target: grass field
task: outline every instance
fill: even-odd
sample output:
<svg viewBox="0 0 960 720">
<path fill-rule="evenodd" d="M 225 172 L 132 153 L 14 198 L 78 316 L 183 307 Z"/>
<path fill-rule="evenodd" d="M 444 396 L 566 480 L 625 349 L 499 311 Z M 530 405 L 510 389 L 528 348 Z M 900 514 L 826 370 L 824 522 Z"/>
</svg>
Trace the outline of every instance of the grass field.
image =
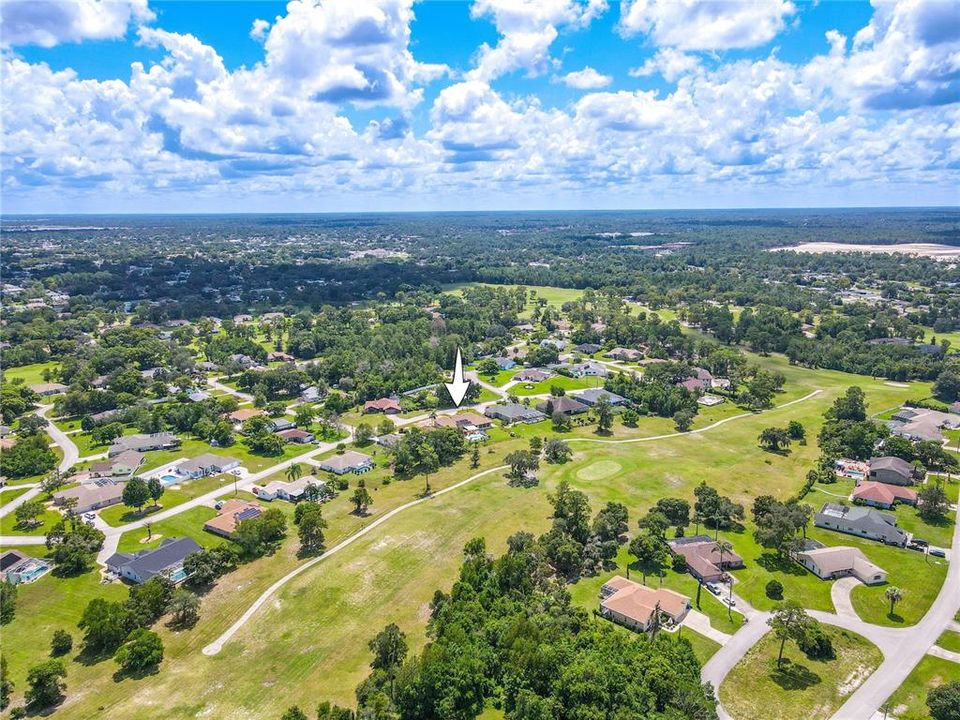
<svg viewBox="0 0 960 720">
<path fill-rule="evenodd" d="M 149 503 L 140 514 L 134 509 L 122 504 L 109 507 L 100 512 L 100 516 L 106 523 L 115 527 L 146 518 L 155 513 L 175 507 L 191 499 L 220 488 L 232 486 L 236 476 L 226 474 L 206 477 L 181 483 L 177 489 L 169 488 L 165 490 L 158 503 L 158 508 Z"/>
<path fill-rule="evenodd" d="M 205 506 L 195 507 L 169 518 L 151 524 L 152 540 L 146 541 L 149 532 L 144 528 L 126 532 L 121 536 L 118 548 L 119 552 L 133 552 L 158 546 L 163 538 L 190 536 L 202 546 L 209 547 L 224 544 L 226 540 L 203 530 L 203 524 L 208 520 L 216 516 L 216 510 Z"/>
<path fill-rule="evenodd" d="M 960 653 L 960 632 L 956 632 L 948 630 L 943 633 L 937 641 L 937 645 L 945 649 L 953 652 Z"/>
<path fill-rule="evenodd" d="M 550 393 L 552 387 L 556 386 L 568 391 L 580 390 L 590 388 L 602 387 L 604 383 L 603 378 L 593 377 L 575 378 L 557 375 L 537 383 L 519 383 L 510 388 L 509 392 L 521 397 L 525 396 L 545 394 Z"/>
<path fill-rule="evenodd" d="M 775 708 L 777 720 L 814 720 L 830 717 L 853 692 L 882 662 L 882 653 L 867 640 L 848 631 L 824 625 L 824 631 L 831 637 L 836 657 L 830 660 L 810 660 L 790 641 L 785 648 L 783 667 L 777 670 L 776 661 L 780 643 L 770 631 L 753 647 L 730 673 L 719 689 L 719 696 L 725 710 L 738 720 L 768 720 Z"/>
<path fill-rule="evenodd" d="M 521 528 L 538 534 L 550 526 L 548 495 L 562 478 L 586 492 L 595 511 L 610 499 L 626 503 L 632 522 L 659 498 L 669 495 L 691 498 L 693 489 L 702 479 L 747 505 L 761 492 L 786 497 L 796 492 L 818 451 L 812 444 L 783 455 L 766 454 L 755 445 L 760 429 L 796 419 L 815 437 L 825 408 L 851 384 L 862 386 L 874 411 L 927 392 L 927 385 L 901 389 L 862 377 L 790 367 L 783 358 L 759 358 L 760 362 L 785 372 L 788 386 L 777 403 L 798 399 L 819 388 L 824 392 L 796 405 L 742 418 L 705 433 L 620 445 L 573 442 L 574 460 L 567 465 L 542 467 L 540 486 L 527 490 L 508 487 L 497 473 L 402 513 L 283 587 L 215 657 L 204 657 L 199 650 L 226 629 L 264 589 L 299 563 L 296 538 L 292 536 L 273 556 L 245 565 L 219 583 L 204 599 L 201 620 L 194 629 L 176 634 L 158 625 L 167 654 L 158 674 L 139 680 L 113 681 L 113 663 L 69 664 L 68 703 L 57 712 L 59 717 L 164 718 L 212 717 L 275 718 L 277 709 L 294 703 L 313 708 L 322 698 L 352 705 L 355 685 L 366 676 L 370 657 L 365 641 L 388 622 L 397 622 L 408 635 L 414 652 L 424 643 L 428 604 L 436 588 L 448 589 L 455 578 L 463 545 L 472 537 L 485 536 L 490 552 L 501 553 L 507 537 Z M 352 515 L 347 491 L 325 506 L 328 547 L 414 496 L 422 489 L 422 478 L 386 484 L 387 470 L 379 468 L 364 476 L 375 500 L 368 518 Z M 549 423 L 492 431 L 493 442 L 481 448 L 481 469 L 497 466 L 506 453 L 525 446 L 532 435 L 550 436 Z M 198 508 L 152 527 L 155 535 L 198 534 L 208 508 Z M 639 438 L 674 432 L 671 421 L 661 418 L 643 418 L 635 430 L 616 423 L 614 438 Z M 431 486 L 438 490 L 473 474 L 465 460 L 430 477 Z M 44 648 L 31 648 L 10 667 L 21 693 L 27 662 L 37 662 Z M 596 603 L 596 577 L 571 589 L 580 603 Z M 712 622 L 723 623 L 726 612 L 705 592 L 701 603 Z M 5 642 L 31 644 L 17 620 L 4 628 Z M 695 428 L 742 411 L 729 407 L 698 418 Z M 123 535 L 121 549 L 141 549 L 145 530 Z M 187 446 L 159 463 L 151 453 L 152 466 L 208 450 Z M 578 428 L 565 437 L 594 439 L 593 428 Z M 666 574 L 664 584 L 692 583 L 691 578 Z M 711 652 L 709 640 L 697 639 L 698 652 Z M 240 456 L 232 447 L 220 452 Z"/>
<path fill-rule="evenodd" d="M 901 720 L 929 720 L 930 716 L 926 703 L 926 697 L 929 690 L 946 682 L 955 681 L 960 677 L 957 664 L 947 660 L 927 655 L 923 657 L 904 682 L 890 697 L 885 704 L 891 715 Z"/>
<path fill-rule="evenodd" d="M 27 491 L 30 488 L 23 488 L 21 489 L 10 489 L 0 492 L 0 507 L 2 507 L 11 501 L 15 499 Z"/>
<path fill-rule="evenodd" d="M 579 289 L 526 285 L 528 298 L 525 311 L 519 314 L 521 318 L 529 318 L 538 298 L 546 300 L 548 305 L 558 308 L 566 302 L 578 299 L 583 295 L 583 291 Z M 487 283 L 457 283 L 443 285 L 442 288 L 444 293 L 459 294 L 464 288 L 478 286 L 493 287 L 505 289 L 515 289 L 518 285 L 498 285 Z"/>
<path fill-rule="evenodd" d="M 43 514 L 36 519 L 42 522 L 39 526 L 24 527 L 18 526 L 14 511 L 0 519 L 0 534 L 5 535 L 43 535 L 47 533 L 52 526 L 61 520 L 63 516 L 60 513 L 48 506 Z M 41 494 L 40 499 L 44 498 Z"/>
<path fill-rule="evenodd" d="M 6 380 L 10 381 L 18 379 L 22 380 L 27 385 L 46 382 L 43 378 L 43 372 L 48 369 L 54 371 L 57 366 L 56 362 L 51 361 L 44 363 L 39 363 L 16 367 L 4 368 L 3 373 Z"/>
</svg>

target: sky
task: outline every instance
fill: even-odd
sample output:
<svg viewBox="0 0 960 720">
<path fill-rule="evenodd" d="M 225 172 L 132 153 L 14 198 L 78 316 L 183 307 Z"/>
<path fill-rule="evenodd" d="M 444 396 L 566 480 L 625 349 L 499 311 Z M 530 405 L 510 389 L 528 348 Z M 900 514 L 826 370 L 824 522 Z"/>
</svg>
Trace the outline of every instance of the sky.
<svg viewBox="0 0 960 720">
<path fill-rule="evenodd" d="M 0 78 L 2 213 L 264 212 L 921 206 L 960 205 L 960 0 L 743 0 L 470 0 L 294 0 L 290 1 L 0 0 Z"/>
</svg>

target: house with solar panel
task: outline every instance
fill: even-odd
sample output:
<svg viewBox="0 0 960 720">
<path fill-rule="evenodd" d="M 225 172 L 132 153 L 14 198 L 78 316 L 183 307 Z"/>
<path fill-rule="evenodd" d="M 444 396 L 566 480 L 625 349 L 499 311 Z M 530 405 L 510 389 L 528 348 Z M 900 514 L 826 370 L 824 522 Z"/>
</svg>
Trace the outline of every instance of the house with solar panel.
<svg viewBox="0 0 960 720">
<path fill-rule="evenodd" d="M 262 508 L 258 503 L 232 499 L 225 502 L 218 510 L 218 515 L 205 523 L 203 527 L 206 531 L 226 538 L 231 539 L 239 523 L 245 520 L 257 519 L 262 513 Z"/>
</svg>

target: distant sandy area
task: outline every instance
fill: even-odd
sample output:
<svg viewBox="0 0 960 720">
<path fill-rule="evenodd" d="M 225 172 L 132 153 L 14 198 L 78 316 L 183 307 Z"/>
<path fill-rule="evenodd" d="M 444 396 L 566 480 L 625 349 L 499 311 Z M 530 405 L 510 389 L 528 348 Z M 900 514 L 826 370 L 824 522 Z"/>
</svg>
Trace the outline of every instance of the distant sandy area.
<svg viewBox="0 0 960 720">
<path fill-rule="evenodd" d="M 774 248 L 773 251 L 790 251 L 815 254 L 853 252 L 893 254 L 897 253 L 928 257 L 933 259 L 953 261 L 960 259 L 960 247 L 929 243 L 910 243 L 891 245 L 867 244 L 851 244 L 831 242 L 811 242 L 789 247 Z"/>
</svg>

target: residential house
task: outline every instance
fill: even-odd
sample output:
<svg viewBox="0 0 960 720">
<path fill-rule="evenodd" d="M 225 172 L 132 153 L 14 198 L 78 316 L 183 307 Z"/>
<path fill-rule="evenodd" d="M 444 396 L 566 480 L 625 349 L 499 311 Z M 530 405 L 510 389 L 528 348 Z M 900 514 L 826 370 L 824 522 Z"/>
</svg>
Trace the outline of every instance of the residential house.
<svg viewBox="0 0 960 720">
<path fill-rule="evenodd" d="M 120 409 L 111 409 L 92 414 L 90 417 L 95 425 L 99 425 L 111 422 L 122 417 L 124 413 L 124 411 Z"/>
<path fill-rule="evenodd" d="M 551 416 L 557 412 L 567 415 L 573 415 L 585 412 L 589 409 L 589 406 L 569 396 L 561 396 L 559 397 L 551 397 L 537 406 L 538 410 L 547 416 Z"/>
<path fill-rule="evenodd" d="M 923 408 L 903 407 L 886 423 L 893 434 L 901 436 L 911 440 L 926 440 L 940 442 L 944 441 L 943 429 L 952 430 L 960 428 L 960 417 L 952 413 Z"/>
<path fill-rule="evenodd" d="M 253 321 L 252 315 L 246 314 L 238 314 L 233 317 L 233 321 L 235 325 L 245 324 Z"/>
<path fill-rule="evenodd" d="M 715 377 L 710 380 L 710 389 L 726 390 L 730 390 L 732 386 L 731 380 L 727 378 L 721 378 Z"/>
<path fill-rule="evenodd" d="M 391 415 L 400 413 L 402 410 L 399 400 L 393 396 L 388 398 L 381 398 L 376 400 L 366 401 L 363 408 L 363 413 L 381 413 Z"/>
<path fill-rule="evenodd" d="M 600 345 L 593 343 L 582 343 L 577 345 L 573 348 L 576 352 L 587 355 L 591 355 L 599 351 L 601 347 Z"/>
<path fill-rule="evenodd" d="M 887 509 L 891 509 L 897 502 L 913 505 L 917 505 L 917 493 L 909 488 L 872 481 L 862 481 L 854 490 L 851 496 L 851 500 L 856 503 Z"/>
<path fill-rule="evenodd" d="M 619 576 L 616 576 L 602 586 L 600 593 L 600 612 L 602 616 L 624 626 L 641 632 L 649 630 L 656 614 L 659 610 L 658 622 L 669 625 L 681 623 L 691 608 L 690 598 L 668 589 L 648 587 Z"/>
<path fill-rule="evenodd" d="M 350 473 L 362 474 L 370 470 L 374 467 L 373 459 L 365 454 L 354 451 L 347 451 L 344 453 L 320 460 L 317 464 L 320 469 L 339 475 Z"/>
<path fill-rule="evenodd" d="M 263 410 L 256 408 L 241 408 L 232 412 L 227 416 L 236 423 L 242 423 L 254 417 L 256 417 L 267 414 Z"/>
<path fill-rule="evenodd" d="M 617 406 L 626 402 L 626 398 L 599 388 L 591 388 L 574 394 L 573 397 L 577 400 L 588 405 L 593 406 L 599 401 L 601 397 L 606 399 L 611 406 Z"/>
<path fill-rule="evenodd" d="M 591 377 L 606 377 L 610 374 L 605 366 L 599 363 L 591 361 L 574 364 L 567 369 L 570 375 L 576 378 Z"/>
<path fill-rule="evenodd" d="M 867 585 L 878 584 L 886 581 L 887 572 L 867 559 L 861 550 L 847 546 L 837 546 L 835 547 L 823 547 L 799 552 L 795 554 L 795 559 L 802 565 L 820 578 L 831 580 L 852 575 Z"/>
<path fill-rule="evenodd" d="M 325 482 L 312 475 L 308 475 L 291 482 L 279 480 L 273 481 L 264 486 L 255 485 L 249 490 L 260 499 L 268 502 L 277 498 L 291 502 L 297 502 L 304 498 L 310 486 L 319 487 L 326 486 Z"/>
<path fill-rule="evenodd" d="M 815 526 L 879 541 L 891 545 L 904 546 L 907 541 L 907 533 L 896 526 L 896 520 L 894 516 L 879 511 L 873 508 L 860 506 L 846 506 L 833 503 L 825 503 L 821 509 L 814 517 Z"/>
<path fill-rule="evenodd" d="M 538 383 L 551 377 L 552 373 L 538 368 L 529 368 L 521 371 L 513 376 L 513 381 L 528 383 Z"/>
<path fill-rule="evenodd" d="M 605 358 L 606 357 L 623 362 L 636 362 L 643 358 L 643 353 L 638 350 L 629 348 L 617 347 L 605 353 Z"/>
<path fill-rule="evenodd" d="M 383 447 L 392 448 L 396 446 L 402 438 L 402 435 L 395 433 L 390 433 L 379 436 L 374 439 L 377 444 Z"/>
<path fill-rule="evenodd" d="M 914 484 L 917 470 L 913 465 L 898 457 L 885 456 L 870 458 L 868 476 L 870 480 L 887 484 L 904 486 Z"/>
<path fill-rule="evenodd" d="M 861 461 L 844 458 L 841 458 L 835 461 L 834 467 L 835 471 L 838 476 L 856 480 L 858 482 L 868 477 L 869 471 L 869 464 Z"/>
<path fill-rule="evenodd" d="M 516 366 L 516 362 L 514 359 L 507 357 L 497 357 L 493 360 L 501 370 L 509 370 Z"/>
<path fill-rule="evenodd" d="M 318 402 L 321 396 L 320 389 L 315 386 L 308 386 L 301 391 L 300 396 L 300 402 L 305 403 Z"/>
<path fill-rule="evenodd" d="M 489 418 L 501 420 L 504 424 L 523 423 L 534 423 L 546 419 L 546 416 L 541 412 L 537 410 L 523 405 L 510 403 L 512 404 L 494 405 L 487 408 L 484 413 Z"/>
<path fill-rule="evenodd" d="M 283 417 L 270 420 L 269 426 L 272 432 L 279 432 L 295 428 L 295 423 Z"/>
<path fill-rule="evenodd" d="M 140 551 L 134 554 L 118 552 L 106 559 L 107 570 L 135 583 L 143 583 L 159 575 L 174 583 L 182 582 L 187 576 L 183 566 L 184 561 L 190 554 L 201 551 L 202 547 L 192 538 L 185 537 L 181 538 L 165 538 L 157 548 Z"/>
<path fill-rule="evenodd" d="M 545 347 L 551 345 L 559 351 L 563 351 L 567 345 L 566 341 L 554 338 L 546 338 L 539 343 L 541 347 Z"/>
<path fill-rule="evenodd" d="M 39 383 L 27 385 L 29 389 L 42 397 L 50 396 L 67 393 L 69 387 L 63 384 L 54 382 L 49 382 L 47 383 Z"/>
<path fill-rule="evenodd" d="M 267 357 L 268 362 L 274 362 L 276 361 L 288 363 L 296 361 L 293 356 L 283 352 L 277 351 L 268 352 Z"/>
<path fill-rule="evenodd" d="M 219 508 L 217 516 L 207 521 L 204 525 L 204 530 L 226 538 L 232 538 L 237 526 L 241 521 L 255 519 L 261 515 L 262 509 L 258 503 L 234 499 L 229 499 Z"/>
<path fill-rule="evenodd" d="M 210 398 L 211 394 L 208 392 L 203 390 L 199 390 L 189 394 L 188 399 L 193 402 L 201 402 Z"/>
<path fill-rule="evenodd" d="M 108 451 L 108 457 L 114 457 L 131 450 L 140 453 L 156 450 L 166 450 L 178 447 L 181 443 L 181 439 L 169 431 L 149 434 L 135 434 L 119 437 L 113 440 Z"/>
<path fill-rule="evenodd" d="M 58 506 L 65 506 L 74 498 L 77 502 L 73 507 L 74 512 L 81 514 L 117 504 L 122 501 L 123 484 L 115 482 L 108 478 L 99 478 L 90 483 L 84 484 L 54 493 L 53 498 L 54 504 Z"/>
<path fill-rule="evenodd" d="M 278 436 L 288 443 L 303 444 L 308 444 L 315 441 L 315 435 L 307 431 L 295 428 L 291 428 L 277 433 Z"/>
<path fill-rule="evenodd" d="M 32 582 L 40 577 L 50 570 L 51 566 L 48 561 L 31 557 L 17 550 L 9 550 L 0 555 L 0 580 L 16 585 Z"/>
<path fill-rule="evenodd" d="M 724 403 L 725 402 L 725 398 L 715 395 L 705 394 L 697 397 L 697 403 L 703 406 L 709 407 Z"/>
<path fill-rule="evenodd" d="M 145 457 L 143 453 L 133 450 L 127 450 L 104 462 L 96 463 L 91 466 L 91 471 L 97 475 L 118 476 L 131 476 L 138 471 L 145 461 Z"/>
<path fill-rule="evenodd" d="M 176 467 L 179 472 L 193 479 L 210 475 L 226 473 L 241 466 L 241 460 L 232 457 L 216 455 L 211 453 L 205 453 L 197 457 L 185 461 Z"/>
<path fill-rule="evenodd" d="M 743 558 L 731 550 L 724 551 L 721 558 L 721 550 L 717 543 L 708 536 L 704 535 L 696 535 L 667 541 L 671 554 L 683 556 L 686 561 L 687 568 L 692 576 L 704 582 L 718 582 L 724 580 L 727 569 L 743 567 Z"/>
</svg>

